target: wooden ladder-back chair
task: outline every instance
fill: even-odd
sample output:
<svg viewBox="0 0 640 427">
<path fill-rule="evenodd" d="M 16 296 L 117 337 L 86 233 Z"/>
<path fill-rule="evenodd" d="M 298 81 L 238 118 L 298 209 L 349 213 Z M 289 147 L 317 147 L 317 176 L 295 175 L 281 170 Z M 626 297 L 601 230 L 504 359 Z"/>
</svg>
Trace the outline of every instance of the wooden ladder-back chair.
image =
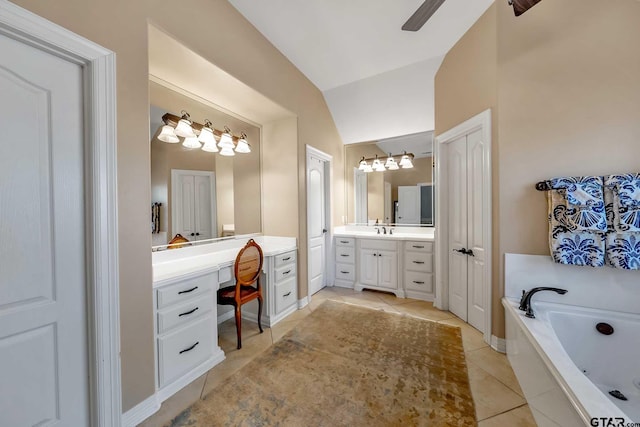
<svg viewBox="0 0 640 427">
<path fill-rule="evenodd" d="M 241 306 L 246 303 L 255 299 L 258 299 L 258 324 L 260 333 L 263 333 L 261 322 L 261 318 L 263 302 L 261 282 L 261 275 L 263 263 L 263 253 L 261 247 L 251 238 L 237 255 L 234 266 L 234 273 L 236 281 L 235 285 L 219 289 L 217 293 L 217 302 L 221 305 L 233 305 L 235 309 L 235 319 L 237 334 L 237 349 L 241 349 Z"/>
</svg>

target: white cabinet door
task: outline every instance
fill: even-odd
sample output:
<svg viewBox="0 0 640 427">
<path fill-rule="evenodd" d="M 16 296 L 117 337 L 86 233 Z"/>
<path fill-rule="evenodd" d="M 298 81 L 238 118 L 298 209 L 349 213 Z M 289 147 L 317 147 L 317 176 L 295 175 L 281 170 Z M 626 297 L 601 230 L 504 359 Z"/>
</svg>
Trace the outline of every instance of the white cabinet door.
<svg viewBox="0 0 640 427">
<path fill-rule="evenodd" d="M 363 285 L 378 286 L 378 251 L 369 249 L 360 249 L 359 266 L 359 280 Z"/>
<path fill-rule="evenodd" d="M 172 184 L 171 206 L 172 214 L 172 235 L 180 234 L 191 241 L 210 239 L 217 236 L 216 215 L 215 180 L 214 172 L 208 171 L 182 170 L 171 170 Z"/>
<path fill-rule="evenodd" d="M 85 176 L 83 167 L 85 155 L 83 117 L 83 71 L 81 66 L 0 34 L 0 37 L 0 187 L 0 426 L 29 426 L 40 425 L 89 426 L 89 372 L 86 279 L 90 272 L 85 271 L 86 254 L 85 237 Z"/>
<path fill-rule="evenodd" d="M 420 200 L 420 186 L 398 186 L 398 217 L 396 222 L 403 224 L 420 224 L 420 219 L 421 215 L 420 208 L 421 205 Z"/>
<path fill-rule="evenodd" d="M 378 263 L 378 286 L 393 289 L 398 289 L 398 266 L 397 253 L 393 251 L 386 251 L 380 250 L 377 255 Z"/>
</svg>

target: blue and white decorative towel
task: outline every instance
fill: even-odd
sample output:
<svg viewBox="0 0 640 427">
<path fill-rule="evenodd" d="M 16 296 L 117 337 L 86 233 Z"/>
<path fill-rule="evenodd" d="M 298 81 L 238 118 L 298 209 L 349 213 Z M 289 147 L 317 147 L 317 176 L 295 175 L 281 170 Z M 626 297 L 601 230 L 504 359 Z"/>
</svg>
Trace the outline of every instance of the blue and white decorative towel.
<svg viewBox="0 0 640 427">
<path fill-rule="evenodd" d="M 606 233 L 602 231 L 592 231 L 585 229 L 579 229 L 577 222 L 580 218 L 567 207 L 565 195 L 559 190 L 552 190 L 548 193 L 549 201 L 549 212 L 550 230 L 549 243 L 552 256 L 555 262 L 563 264 L 596 267 L 605 266 L 605 240 Z"/>
<path fill-rule="evenodd" d="M 606 256 L 607 264 L 615 268 L 630 270 L 640 270 L 640 192 L 637 187 L 640 174 L 625 174 L 623 175 L 611 175 L 606 177 L 604 190 L 605 206 L 608 223 L 608 231 L 606 241 Z"/>
<path fill-rule="evenodd" d="M 571 177 L 555 178 L 549 181 L 553 193 L 557 193 L 563 197 L 563 202 L 558 201 L 553 208 L 553 215 L 557 216 L 560 224 L 566 227 L 568 231 L 584 231 L 605 232 L 607 228 L 607 222 L 603 192 L 603 178 L 598 176 L 588 176 L 584 177 Z"/>
</svg>

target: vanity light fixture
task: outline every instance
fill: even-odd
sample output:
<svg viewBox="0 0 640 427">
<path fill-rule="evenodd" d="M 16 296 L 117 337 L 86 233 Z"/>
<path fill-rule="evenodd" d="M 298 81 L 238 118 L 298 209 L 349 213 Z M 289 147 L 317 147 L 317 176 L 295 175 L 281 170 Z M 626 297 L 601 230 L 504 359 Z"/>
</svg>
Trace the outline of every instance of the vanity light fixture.
<svg viewBox="0 0 640 427">
<path fill-rule="evenodd" d="M 246 133 L 242 132 L 240 137 L 233 136 L 230 129 L 225 125 L 224 131 L 215 129 L 211 121 L 206 119 L 204 125 L 192 121 L 188 112 L 182 109 L 180 117 L 166 112 L 162 117 L 164 124 L 158 138 L 161 141 L 169 143 L 176 143 L 180 142 L 180 137 L 184 138 L 183 145 L 187 148 L 193 149 L 200 148 L 204 151 L 213 153 L 218 152 L 224 156 L 234 156 L 235 152 L 242 153 L 251 153 L 251 148 L 247 141 Z M 216 135 L 221 139 L 216 143 Z"/>
<path fill-rule="evenodd" d="M 364 156 L 360 160 L 358 169 L 365 172 L 379 171 L 381 172 L 387 170 L 397 170 L 401 168 L 406 169 L 413 168 L 412 160 L 414 155 L 405 151 L 404 154 L 393 155 L 390 153 L 385 162 L 380 161 L 377 154 L 374 158 L 365 159 Z M 395 158 L 400 158 L 399 163 Z"/>
</svg>

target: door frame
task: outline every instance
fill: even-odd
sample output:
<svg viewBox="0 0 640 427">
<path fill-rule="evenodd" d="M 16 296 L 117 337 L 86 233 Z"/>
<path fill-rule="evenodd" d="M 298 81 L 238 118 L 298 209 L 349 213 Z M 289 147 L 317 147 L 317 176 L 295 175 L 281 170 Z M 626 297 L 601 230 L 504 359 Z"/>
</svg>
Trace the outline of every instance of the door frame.
<svg viewBox="0 0 640 427">
<path fill-rule="evenodd" d="M 435 188 L 436 218 L 435 224 L 436 242 L 436 274 L 436 296 L 433 305 L 443 310 L 448 310 L 449 305 L 448 258 L 448 203 L 443 203 L 448 194 L 448 177 L 447 173 L 448 149 L 448 144 L 460 137 L 481 129 L 481 137 L 484 142 L 483 147 L 485 175 L 483 179 L 483 188 L 487 189 L 483 198 L 483 234 L 486 238 L 486 268 L 484 276 L 484 284 L 483 297 L 485 304 L 485 320 L 484 341 L 491 345 L 492 329 L 492 210 L 491 184 L 492 180 L 491 157 L 492 135 L 491 122 L 491 108 L 482 112 L 435 137 L 436 180 L 438 184 Z"/>
<path fill-rule="evenodd" d="M 171 231 L 174 236 L 175 234 L 177 215 L 177 202 L 175 204 L 177 192 L 177 178 L 182 175 L 191 175 L 208 176 L 210 184 L 210 195 L 211 199 L 210 206 L 212 214 L 211 217 L 212 240 L 218 237 L 217 222 L 217 209 L 215 171 L 188 170 L 178 169 L 171 169 L 171 215 Z M 169 235 L 169 239 L 173 238 Z"/>
<path fill-rule="evenodd" d="M 32 46 L 82 67 L 84 86 L 84 124 L 85 154 L 84 169 L 85 189 L 86 267 L 89 373 L 89 398 L 91 426 L 121 426 L 121 398 L 118 248 L 116 141 L 116 73 L 114 53 L 41 17 L 5 0 L 0 0 L 0 34 Z"/>
<path fill-rule="evenodd" d="M 309 211 L 309 200 L 308 193 L 310 184 L 309 181 L 309 159 L 311 155 L 318 158 L 323 161 L 324 165 L 325 214 L 325 224 L 327 231 L 325 234 L 325 268 L 323 280 L 325 286 L 332 284 L 333 280 L 328 279 L 335 277 L 333 258 L 333 249 L 331 243 L 333 238 L 332 225 L 332 203 L 331 192 L 333 180 L 332 168 L 333 156 L 319 150 L 307 144 L 306 143 L 305 170 L 305 180 L 306 186 L 305 190 L 306 202 L 306 235 L 307 257 L 307 291 L 309 294 L 309 285 L 311 278 L 311 272 L 309 268 L 310 253 L 309 234 L 309 222 L 310 218 Z M 308 295 L 309 302 L 312 295 Z"/>
</svg>

